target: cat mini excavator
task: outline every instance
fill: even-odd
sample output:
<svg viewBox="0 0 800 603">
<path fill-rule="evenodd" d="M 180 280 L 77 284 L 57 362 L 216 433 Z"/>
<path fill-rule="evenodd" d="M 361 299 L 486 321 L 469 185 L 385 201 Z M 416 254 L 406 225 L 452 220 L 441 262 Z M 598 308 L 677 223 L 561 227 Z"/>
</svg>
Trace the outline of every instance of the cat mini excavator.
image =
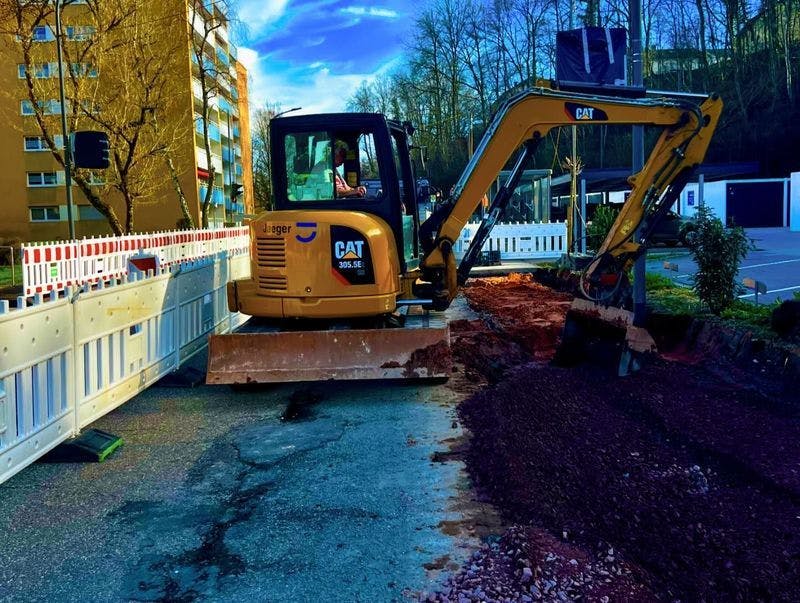
<svg viewBox="0 0 800 603">
<path fill-rule="evenodd" d="M 648 233 L 673 203 L 696 166 L 703 160 L 722 108 L 721 99 L 712 95 L 699 105 L 679 99 L 620 98 L 568 92 L 541 87 L 519 93 L 503 102 L 447 201 L 421 223 L 415 193 L 415 176 L 410 156 L 412 127 L 377 114 L 329 114 L 282 117 L 271 122 L 272 178 L 275 208 L 251 220 L 251 278 L 228 283 L 228 308 L 255 317 L 241 332 L 210 337 L 207 383 L 233 383 L 446 376 L 449 371 L 449 332 L 438 311 L 446 310 L 467 277 L 491 229 L 506 207 L 529 159 L 550 129 L 565 125 L 645 125 L 660 128 L 660 134 L 643 168 L 629 178 L 632 190 L 608 236 L 581 279 L 584 290 L 606 304 L 614 303 L 621 275 L 644 250 Z M 459 267 L 452 246 L 494 180 L 516 151 L 513 169 L 494 199 Z M 644 226 L 638 241 L 633 235 L 640 224 Z"/>
</svg>

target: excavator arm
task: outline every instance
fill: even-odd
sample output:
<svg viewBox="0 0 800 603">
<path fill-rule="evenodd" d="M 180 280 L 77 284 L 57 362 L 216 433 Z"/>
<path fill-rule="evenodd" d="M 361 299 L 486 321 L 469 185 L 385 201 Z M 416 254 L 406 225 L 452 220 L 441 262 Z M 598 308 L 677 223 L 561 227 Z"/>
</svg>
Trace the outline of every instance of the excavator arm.
<svg viewBox="0 0 800 603">
<path fill-rule="evenodd" d="M 536 88 L 511 97 L 501 106 L 454 189 L 449 206 L 435 218 L 435 234 L 427 246 L 421 266 L 422 280 L 428 284 L 428 294 L 439 308 L 447 307 L 457 293 L 458 277 L 452 246 L 493 181 L 514 152 L 521 147 L 527 156 L 552 128 L 567 125 L 640 125 L 661 126 L 663 130 L 641 171 L 629 177 L 632 190 L 617 219 L 582 280 L 593 286 L 585 287 L 592 290 L 609 280 L 603 275 L 622 272 L 641 253 L 650 230 L 673 202 L 697 165 L 702 161 L 721 112 L 723 102 L 716 96 L 710 96 L 700 105 L 678 99 L 630 99 L 572 93 Z M 636 229 L 642 222 L 647 225 L 640 240 L 632 240 Z"/>
</svg>

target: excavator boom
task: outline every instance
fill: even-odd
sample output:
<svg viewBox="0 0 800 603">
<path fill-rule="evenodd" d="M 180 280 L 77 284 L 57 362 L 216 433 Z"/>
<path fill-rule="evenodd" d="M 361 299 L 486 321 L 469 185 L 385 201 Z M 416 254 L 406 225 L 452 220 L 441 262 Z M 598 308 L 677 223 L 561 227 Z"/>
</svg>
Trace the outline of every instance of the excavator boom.
<svg viewBox="0 0 800 603">
<path fill-rule="evenodd" d="M 536 146 L 552 128 L 567 125 L 645 125 L 661 127 L 662 131 L 642 170 L 628 178 L 632 190 L 617 219 L 586 276 L 593 281 L 598 281 L 604 272 L 612 269 L 617 273 L 625 269 L 642 250 L 643 241 L 633 241 L 634 230 L 645 220 L 652 227 L 673 202 L 695 167 L 702 161 L 722 110 L 722 101 L 715 95 L 708 98 L 699 106 L 691 102 L 671 98 L 635 99 L 591 95 L 536 88 L 521 93 L 509 99 L 501 106 L 454 189 L 449 210 L 436 226 L 436 236 L 421 264 L 423 273 L 432 283 L 433 298 L 450 301 L 457 294 L 458 280 L 452 246 L 487 190 L 516 149 L 524 145 Z"/>
</svg>

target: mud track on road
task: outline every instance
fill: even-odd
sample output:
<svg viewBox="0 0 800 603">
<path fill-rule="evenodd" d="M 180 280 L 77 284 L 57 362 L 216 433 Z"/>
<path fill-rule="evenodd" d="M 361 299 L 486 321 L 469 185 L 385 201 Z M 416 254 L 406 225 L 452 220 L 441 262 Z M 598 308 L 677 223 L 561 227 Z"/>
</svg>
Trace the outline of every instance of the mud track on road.
<svg viewBox="0 0 800 603">
<path fill-rule="evenodd" d="M 800 409 L 798 393 L 779 400 L 756 388 L 741 370 L 723 380 L 720 358 L 694 358 L 691 365 L 657 357 L 634 375 L 621 379 L 594 365 L 561 368 L 549 365 L 570 299 L 523 276 L 476 280 L 464 291 L 471 305 L 485 320 L 454 323 L 454 352 L 463 364 L 467 382 L 487 384 L 461 403 L 458 414 L 472 436 L 464 460 L 479 497 L 494 503 L 512 527 L 497 542 L 490 542 L 430 600 L 449 600 L 483 595 L 488 600 L 704 600 L 796 600 L 800 574 Z"/>
</svg>

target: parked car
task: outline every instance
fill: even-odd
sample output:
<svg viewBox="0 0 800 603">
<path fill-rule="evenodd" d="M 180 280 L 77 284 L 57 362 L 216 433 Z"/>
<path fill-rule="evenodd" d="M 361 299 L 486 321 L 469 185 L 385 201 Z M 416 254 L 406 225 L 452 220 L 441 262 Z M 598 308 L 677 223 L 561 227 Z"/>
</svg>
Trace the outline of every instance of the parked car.
<svg viewBox="0 0 800 603">
<path fill-rule="evenodd" d="M 650 238 L 651 244 L 663 244 L 670 247 L 674 247 L 678 245 L 685 245 L 685 236 L 695 228 L 695 224 L 693 220 L 682 216 L 672 211 L 668 211 L 666 215 L 660 220 Z"/>
</svg>

